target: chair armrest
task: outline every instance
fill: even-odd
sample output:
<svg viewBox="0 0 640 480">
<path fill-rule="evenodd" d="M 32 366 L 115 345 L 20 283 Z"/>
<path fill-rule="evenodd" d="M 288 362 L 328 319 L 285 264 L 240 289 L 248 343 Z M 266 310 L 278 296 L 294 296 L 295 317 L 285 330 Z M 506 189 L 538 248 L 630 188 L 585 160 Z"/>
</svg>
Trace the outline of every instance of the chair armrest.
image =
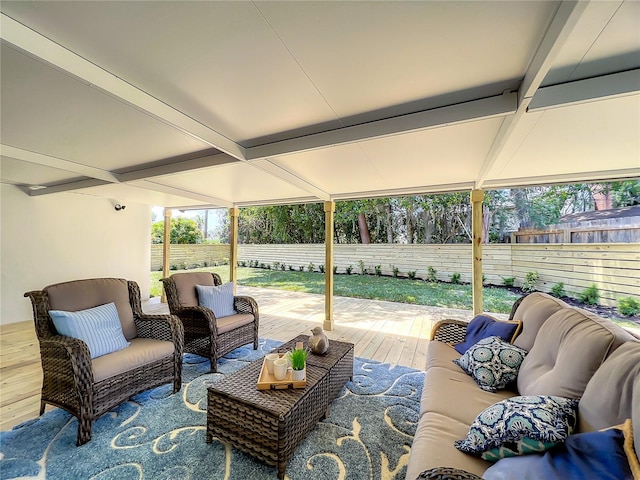
<svg viewBox="0 0 640 480">
<path fill-rule="evenodd" d="M 257 320 L 259 316 L 259 311 L 257 303 L 252 297 L 246 296 L 234 296 L 234 308 L 238 313 L 249 314 L 253 314 Z"/>
<path fill-rule="evenodd" d="M 85 342 L 76 338 L 59 335 L 54 335 L 40 341 L 40 352 L 44 378 L 43 388 L 58 388 L 66 382 L 60 382 L 60 378 L 68 377 L 72 373 L 74 384 L 80 399 L 89 400 L 88 405 L 92 404 L 88 397 L 92 395 L 92 386 L 94 382 L 92 361 L 89 349 Z"/>
<path fill-rule="evenodd" d="M 430 340 L 437 340 L 451 345 L 463 342 L 465 338 L 468 322 L 450 319 L 446 319 L 438 322 L 434 326 L 432 330 Z"/>
<path fill-rule="evenodd" d="M 182 346 L 184 337 L 184 331 L 183 324 L 177 316 L 173 315 L 147 314 L 141 314 L 133 317 L 137 330 L 138 336 L 144 338 L 153 338 L 172 342 L 177 346 Z"/>
</svg>

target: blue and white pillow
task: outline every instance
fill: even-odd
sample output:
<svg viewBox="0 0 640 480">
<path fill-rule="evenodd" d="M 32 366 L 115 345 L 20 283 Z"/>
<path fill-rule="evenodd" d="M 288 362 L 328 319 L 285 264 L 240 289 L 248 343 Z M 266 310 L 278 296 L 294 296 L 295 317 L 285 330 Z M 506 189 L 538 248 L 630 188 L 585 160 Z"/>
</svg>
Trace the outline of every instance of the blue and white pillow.
<svg viewBox="0 0 640 480">
<path fill-rule="evenodd" d="M 49 314 L 59 335 L 77 338 L 85 342 L 89 349 L 91 358 L 95 358 L 123 349 L 130 345 L 124 336 L 115 303 L 114 302 L 84 310 L 73 312 L 58 310 L 50 310 Z"/>
<path fill-rule="evenodd" d="M 536 452 L 536 454 L 564 441 L 576 428 L 578 400 L 555 396 L 536 395 L 538 396 L 519 396 L 503 400 L 489 407 L 479 414 L 471 425 L 467 437 L 454 443 L 455 447 L 461 451 L 478 456 L 488 461 L 496 461 L 502 458 Z"/>
<path fill-rule="evenodd" d="M 465 352 L 460 358 L 452 361 L 459 366 L 469 375 L 473 378 L 481 389 L 491 392 L 506 388 L 517 379 L 518 371 L 528 351 L 504 341 L 499 336 L 490 336 L 479 341 Z"/>
<path fill-rule="evenodd" d="M 234 282 L 229 282 L 219 286 L 208 286 L 196 285 L 199 305 L 211 309 L 216 317 L 224 317 L 237 314 L 234 308 L 234 294 L 233 290 L 234 286 Z"/>
</svg>

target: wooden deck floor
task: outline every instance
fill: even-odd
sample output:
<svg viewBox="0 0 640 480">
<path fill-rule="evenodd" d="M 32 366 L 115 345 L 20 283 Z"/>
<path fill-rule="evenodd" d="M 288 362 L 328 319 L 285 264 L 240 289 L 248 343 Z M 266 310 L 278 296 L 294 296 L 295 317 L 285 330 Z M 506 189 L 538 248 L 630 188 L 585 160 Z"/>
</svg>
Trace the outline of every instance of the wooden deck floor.
<svg viewBox="0 0 640 480">
<path fill-rule="evenodd" d="M 334 330 L 327 333 L 328 338 L 352 342 L 355 346 L 355 355 L 393 364 L 408 366 L 420 369 L 424 368 L 426 358 L 427 342 L 432 326 L 443 318 L 471 320 L 472 311 L 448 309 L 341 297 L 334 297 Z M 38 345 L 32 321 L 5 325 L 0 327 L 0 430 L 6 430 L 24 421 L 38 416 L 42 376 Z M 298 334 L 309 334 L 313 327 L 324 323 L 324 296 L 269 289 L 238 286 L 238 294 L 255 297 L 260 309 L 260 336 L 285 342 Z M 148 312 L 168 313 L 168 307 L 156 298 L 144 303 L 144 310 Z M 495 315 L 502 318 L 507 316 Z"/>
</svg>

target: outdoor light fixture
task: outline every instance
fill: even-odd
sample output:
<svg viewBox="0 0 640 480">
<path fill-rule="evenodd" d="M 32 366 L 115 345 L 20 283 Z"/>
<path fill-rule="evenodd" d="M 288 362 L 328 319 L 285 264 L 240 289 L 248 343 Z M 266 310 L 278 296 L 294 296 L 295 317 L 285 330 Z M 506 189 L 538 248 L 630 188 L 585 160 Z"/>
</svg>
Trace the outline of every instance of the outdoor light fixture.
<svg viewBox="0 0 640 480">
<path fill-rule="evenodd" d="M 116 211 L 120 211 L 125 209 L 127 207 L 124 205 L 122 205 L 118 203 L 116 203 L 114 207 Z"/>
</svg>

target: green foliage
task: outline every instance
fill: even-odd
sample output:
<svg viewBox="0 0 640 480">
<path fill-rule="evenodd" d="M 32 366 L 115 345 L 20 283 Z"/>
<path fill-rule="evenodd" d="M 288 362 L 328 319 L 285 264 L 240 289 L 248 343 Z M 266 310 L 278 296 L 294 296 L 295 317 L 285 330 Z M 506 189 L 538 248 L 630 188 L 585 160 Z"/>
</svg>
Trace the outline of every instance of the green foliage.
<svg viewBox="0 0 640 480">
<path fill-rule="evenodd" d="M 195 220 L 182 217 L 171 218 L 170 225 L 170 244 L 197 244 L 203 242 L 203 235 Z M 160 221 L 152 224 L 151 239 L 151 244 L 162 244 L 164 240 L 164 221 Z"/>
<path fill-rule="evenodd" d="M 345 273 L 348 275 L 351 275 L 353 268 L 353 266 L 352 265 L 348 265 L 345 269 Z"/>
<path fill-rule="evenodd" d="M 395 266 L 392 266 L 393 277 L 397 278 L 399 275 L 399 268 Z"/>
<path fill-rule="evenodd" d="M 578 300 L 583 303 L 589 305 L 597 305 L 599 300 L 599 291 L 596 285 L 592 283 L 592 285 L 586 288 L 583 292 L 578 295 Z"/>
<path fill-rule="evenodd" d="M 274 262 L 273 263 L 273 269 L 275 270 L 279 270 L 280 268 L 280 262 L 276 261 Z"/>
<path fill-rule="evenodd" d="M 338 267 L 334 265 L 333 268 L 333 274 L 337 274 L 338 272 Z"/>
<path fill-rule="evenodd" d="M 364 275 L 367 273 L 367 269 L 363 260 L 359 260 L 359 265 L 361 274 Z"/>
<path fill-rule="evenodd" d="M 559 298 L 565 297 L 566 295 L 563 282 L 557 282 L 559 283 L 554 284 L 551 289 L 551 294 L 556 297 Z"/>
<path fill-rule="evenodd" d="M 640 315 L 640 302 L 635 299 L 631 297 L 627 297 L 618 299 L 618 306 L 617 308 L 619 313 L 624 316 L 633 316 Z"/>
<path fill-rule="evenodd" d="M 298 268 L 300 272 L 303 272 L 304 270 L 304 266 L 300 265 Z"/>
<path fill-rule="evenodd" d="M 325 266 L 322 264 L 321 263 L 318 267 L 318 268 L 320 272 L 320 273 L 324 273 L 325 271 Z"/>
<path fill-rule="evenodd" d="M 521 287 L 524 292 L 529 293 L 535 291 L 535 287 L 538 281 L 539 275 L 537 271 L 532 271 L 525 274 L 525 279 Z"/>
<path fill-rule="evenodd" d="M 452 273 L 450 277 L 450 280 L 452 284 L 460 284 L 461 282 L 461 274 L 459 273 Z"/>
<path fill-rule="evenodd" d="M 288 355 L 291 362 L 291 366 L 293 370 L 302 370 L 305 368 L 308 355 L 308 350 L 301 348 L 297 348 L 299 349 L 294 349 L 289 352 Z"/>
<path fill-rule="evenodd" d="M 416 271 L 408 271 L 407 274 L 409 279 L 414 280 L 416 277 Z"/>
<path fill-rule="evenodd" d="M 284 262 L 280 264 L 280 269 L 281 271 L 285 271 L 286 269 L 286 265 Z"/>
<path fill-rule="evenodd" d="M 288 267 L 289 271 L 294 271 L 294 267 L 293 265 L 289 265 Z"/>
<path fill-rule="evenodd" d="M 307 267 L 308 272 L 314 272 L 314 268 L 315 268 L 314 264 L 310 262 Z"/>
<path fill-rule="evenodd" d="M 374 268 L 376 277 L 377 276 L 381 276 L 382 274 L 381 265 L 376 265 Z"/>
<path fill-rule="evenodd" d="M 437 271 L 434 267 L 430 266 L 428 268 L 426 280 L 431 283 L 433 283 L 437 282 Z"/>
</svg>

